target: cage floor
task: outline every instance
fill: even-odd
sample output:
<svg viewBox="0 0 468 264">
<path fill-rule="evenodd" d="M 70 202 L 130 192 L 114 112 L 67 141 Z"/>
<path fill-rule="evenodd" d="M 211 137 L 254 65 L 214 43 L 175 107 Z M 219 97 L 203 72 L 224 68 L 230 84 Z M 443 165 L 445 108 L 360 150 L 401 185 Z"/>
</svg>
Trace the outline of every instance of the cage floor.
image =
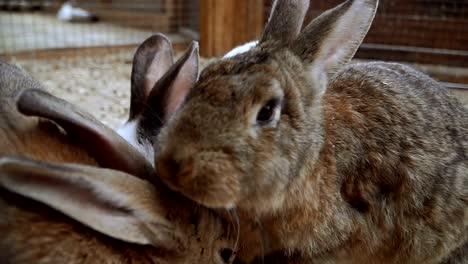
<svg viewBox="0 0 468 264">
<path fill-rule="evenodd" d="M 110 46 L 136 44 L 140 43 L 154 32 L 149 31 L 124 27 L 100 22 L 86 23 L 72 23 L 59 21 L 53 14 L 32 13 L 22 13 L 0 12 L 0 54 L 13 53 L 23 51 L 32 51 L 42 49 L 52 49 L 82 47 Z"/>
</svg>

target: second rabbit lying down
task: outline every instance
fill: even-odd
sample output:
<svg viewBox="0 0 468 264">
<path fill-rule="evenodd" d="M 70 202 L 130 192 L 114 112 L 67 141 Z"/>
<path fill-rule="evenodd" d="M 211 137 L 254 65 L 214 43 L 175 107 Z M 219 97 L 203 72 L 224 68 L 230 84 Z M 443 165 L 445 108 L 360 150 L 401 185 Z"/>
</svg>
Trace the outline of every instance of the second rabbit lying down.
<svg viewBox="0 0 468 264">
<path fill-rule="evenodd" d="M 167 189 L 157 180 L 147 159 L 113 131 L 80 109 L 43 91 L 41 85 L 15 67 L 0 61 L 0 235 L 0 259 L 6 263 L 225 263 L 231 261 L 235 243 L 233 230 L 228 222 L 222 220 L 212 211 L 197 205 Z M 197 60 L 196 46 L 192 45 L 185 57 L 187 61 L 178 64 L 186 65 L 188 61 Z"/>
<path fill-rule="evenodd" d="M 3 263 L 128 263 L 231 263 L 235 233 L 226 222 L 220 221 L 217 215 L 164 188 L 162 184 L 153 184 L 123 172 L 89 166 L 65 163 L 44 162 L 16 156 L 2 156 L 0 162 L 0 254 Z"/>
</svg>

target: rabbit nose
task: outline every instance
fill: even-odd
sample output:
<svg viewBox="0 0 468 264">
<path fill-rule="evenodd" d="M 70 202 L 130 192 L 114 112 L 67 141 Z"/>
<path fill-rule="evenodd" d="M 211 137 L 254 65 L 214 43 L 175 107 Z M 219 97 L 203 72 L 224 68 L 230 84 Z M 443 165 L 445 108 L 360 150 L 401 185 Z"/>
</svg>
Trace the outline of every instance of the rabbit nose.
<svg viewBox="0 0 468 264">
<path fill-rule="evenodd" d="M 163 155 L 158 159 L 156 163 L 156 168 L 160 178 L 169 183 L 175 187 L 183 185 L 190 182 L 195 176 L 196 171 L 195 170 L 193 152 L 184 151 L 184 153 L 179 153 L 169 152 Z"/>
</svg>

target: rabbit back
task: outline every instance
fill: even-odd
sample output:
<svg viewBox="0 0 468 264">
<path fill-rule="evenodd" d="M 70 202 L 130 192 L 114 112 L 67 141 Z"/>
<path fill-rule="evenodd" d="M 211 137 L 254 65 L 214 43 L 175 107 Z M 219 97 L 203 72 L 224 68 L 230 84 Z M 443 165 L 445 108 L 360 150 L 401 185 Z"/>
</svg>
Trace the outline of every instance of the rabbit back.
<svg viewBox="0 0 468 264">
<path fill-rule="evenodd" d="M 332 142 L 328 147 L 333 150 L 336 169 L 342 183 L 341 194 L 345 200 L 369 221 L 376 221 L 381 230 L 374 230 L 369 232 L 381 232 L 379 236 L 385 242 L 381 245 L 404 245 L 415 248 L 415 255 L 433 255 L 431 251 L 440 250 L 442 256 L 464 244 L 468 238 L 468 215 L 466 210 L 468 203 L 468 113 L 464 106 L 451 96 L 443 86 L 427 76 L 401 64 L 376 62 L 348 66 L 332 80 L 324 97 L 325 132 L 326 142 Z M 384 236 L 387 227 L 396 232 L 391 237 Z"/>
<path fill-rule="evenodd" d="M 61 129 L 50 121 L 41 120 L 37 117 L 26 116 L 18 111 L 17 104 L 17 99 L 22 91 L 29 89 L 43 89 L 42 85 L 18 68 L 0 60 L 0 155 L 15 154 L 20 154 L 41 160 L 60 161 L 69 162 L 79 160 L 84 164 L 96 165 L 96 163 L 85 150 L 71 144 L 70 140 L 65 138 L 65 135 Z M 52 149 L 58 151 L 50 151 Z"/>
</svg>

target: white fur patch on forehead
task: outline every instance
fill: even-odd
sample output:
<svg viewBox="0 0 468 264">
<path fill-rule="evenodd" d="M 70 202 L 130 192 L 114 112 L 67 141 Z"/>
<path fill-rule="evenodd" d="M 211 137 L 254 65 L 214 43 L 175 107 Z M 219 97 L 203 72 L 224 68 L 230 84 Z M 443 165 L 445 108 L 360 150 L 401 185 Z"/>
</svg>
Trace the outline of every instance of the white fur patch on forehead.
<svg viewBox="0 0 468 264">
<path fill-rule="evenodd" d="M 230 58 L 239 54 L 245 53 L 254 47 L 258 44 L 258 41 L 252 41 L 236 47 L 227 53 L 223 56 L 223 59 Z"/>
</svg>

